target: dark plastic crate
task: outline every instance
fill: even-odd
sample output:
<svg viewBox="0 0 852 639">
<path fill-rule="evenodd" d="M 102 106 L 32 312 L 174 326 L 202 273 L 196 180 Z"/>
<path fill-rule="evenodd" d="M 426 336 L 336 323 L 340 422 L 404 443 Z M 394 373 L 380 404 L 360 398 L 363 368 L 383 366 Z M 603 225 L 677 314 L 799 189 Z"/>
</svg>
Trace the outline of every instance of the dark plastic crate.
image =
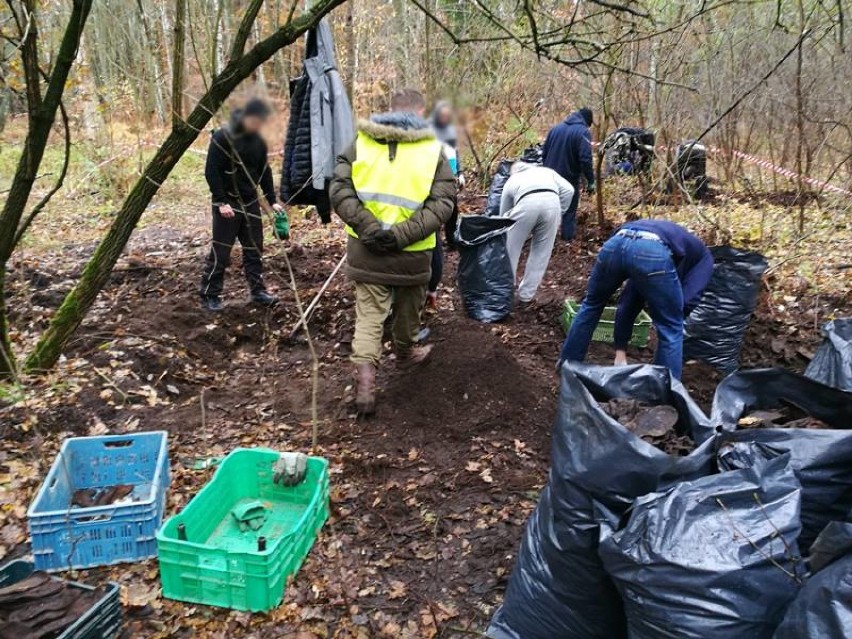
<svg viewBox="0 0 852 639">
<path fill-rule="evenodd" d="M 56 639 L 113 639 L 120 635 L 122 624 L 122 612 L 119 596 L 119 585 L 113 582 L 107 582 L 104 596 L 75 622 L 60 635 Z M 33 573 L 35 569 L 33 563 L 23 560 L 15 560 L 0 568 L 0 588 L 9 586 L 24 579 Z M 62 580 L 67 582 L 71 587 L 89 591 L 94 591 L 94 587 L 72 581 Z"/>
</svg>

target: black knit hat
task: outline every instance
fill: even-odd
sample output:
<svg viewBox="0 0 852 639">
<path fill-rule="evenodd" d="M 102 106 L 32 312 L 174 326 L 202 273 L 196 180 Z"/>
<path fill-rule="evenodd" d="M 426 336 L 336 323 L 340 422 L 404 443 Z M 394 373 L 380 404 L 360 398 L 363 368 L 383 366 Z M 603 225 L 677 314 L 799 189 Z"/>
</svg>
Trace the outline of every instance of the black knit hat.
<svg viewBox="0 0 852 639">
<path fill-rule="evenodd" d="M 591 126 L 593 123 L 593 113 L 591 109 L 587 107 L 582 107 L 584 108 L 579 109 L 578 113 L 582 116 L 587 126 Z"/>
<path fill-rule="evenodd" d="M 243 116 L 256 116 L 265 119 L 271 114 L 271 110 L 266 102 L 259 98 L 251 98 L 246 104 L 242 113 Z"/>
</svg>

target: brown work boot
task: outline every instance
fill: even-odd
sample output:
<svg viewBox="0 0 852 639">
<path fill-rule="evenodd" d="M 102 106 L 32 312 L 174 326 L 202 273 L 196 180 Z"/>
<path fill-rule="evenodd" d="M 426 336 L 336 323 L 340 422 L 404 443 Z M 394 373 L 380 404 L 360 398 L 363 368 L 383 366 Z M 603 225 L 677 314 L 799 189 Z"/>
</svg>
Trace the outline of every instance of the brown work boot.
<svg viewBox="0 0 852 639">
<path fill-rule="evenodd" d="M 356 412 L 359 417 L 366 417 L 375 413 L 376 378 L 376 369 L 374 365 L 370 363 L 361 363 L 356 366 L 355 378 L 356 386 Z"/>
<path fill-rule="evenodd" d="M 398 349 L 397 356 L 397 367 L 404 370 L 418 366 L 427 362 L 433 349 L 433 345 L 423 345 L 421 346 L 414 346 L 404 351 Z"/>
</svg>

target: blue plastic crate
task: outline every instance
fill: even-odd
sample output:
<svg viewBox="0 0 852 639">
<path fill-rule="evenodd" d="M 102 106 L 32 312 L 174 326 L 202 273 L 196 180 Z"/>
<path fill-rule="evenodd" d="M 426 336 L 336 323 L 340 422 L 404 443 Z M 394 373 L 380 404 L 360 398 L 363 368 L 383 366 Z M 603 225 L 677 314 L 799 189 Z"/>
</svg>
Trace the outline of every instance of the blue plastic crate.
<svg viewBox="0 0 852 639">
<path fill-rule="evenodd" d="M 115 583 L 108 581 L 103 597 L 91 608 L 87 611 L 75 622 L 60 634 L 55 639 L 112 639 L 120 635 L 122 623 L 122 612 L 119 596 L 119 586 Z M 0 568 L 0 589 L 10 586 L 28 577 L 34 570 L 33 564 L 23 560 L 17 560 L 9 563 Z M 71 588 L 91 591 L 96 589 L 90 586 L 68 580 L 68 584 Z"/>
<path fill-rule="evenodd" d="M 85 568 L 139 560 L 157 555 L 156 533 L 162 521 L 166 503 L 165 495 L 170 481 L 166 431 L 156 431 L 121 435 L 73 438 L 66 440 L 28 512 L 28 520 L 36 569 L 50 571 Z M 77 489 L 102 488 L 121 484 L 133 484 L 133 502 L 86 508 L 70 507 L 73 494 Z"/>
</svg>

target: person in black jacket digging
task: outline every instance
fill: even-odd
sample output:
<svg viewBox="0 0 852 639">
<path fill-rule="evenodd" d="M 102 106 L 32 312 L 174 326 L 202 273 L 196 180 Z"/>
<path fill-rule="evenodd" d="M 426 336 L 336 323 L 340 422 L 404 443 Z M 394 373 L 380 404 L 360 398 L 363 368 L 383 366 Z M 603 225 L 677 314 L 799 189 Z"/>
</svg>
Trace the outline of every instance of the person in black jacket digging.
<svg viewBox="0 0 852 639">
<path fill-rule="evenodd" d="M 266 306 L 274 306 L 278 300 L 267 292 L 263 279 L 262 251 L 263 243 L 262 207 L 278 211 L 284 210 L 277 202 L 268 157 L 267 146 L 260 133 L 270 114 L 270 107 L 260 99 L 252 99 L 240 110 L 234 112 L 229 124 L 213 133 L 206 161 L 205 176 L 212 195 L 212 235 L 213 245 L 207 258 L 201 281 L 200 292 L 203 306 L 210 311 L 220 311 L 223 307 L 221 299 L 225 271 L 229 264 L 233 245 L 238 238 L 243 252 L 243 266 L 253 302 Z M 262 203 L 258 187 L 266 200 Z"/>
</svg>

